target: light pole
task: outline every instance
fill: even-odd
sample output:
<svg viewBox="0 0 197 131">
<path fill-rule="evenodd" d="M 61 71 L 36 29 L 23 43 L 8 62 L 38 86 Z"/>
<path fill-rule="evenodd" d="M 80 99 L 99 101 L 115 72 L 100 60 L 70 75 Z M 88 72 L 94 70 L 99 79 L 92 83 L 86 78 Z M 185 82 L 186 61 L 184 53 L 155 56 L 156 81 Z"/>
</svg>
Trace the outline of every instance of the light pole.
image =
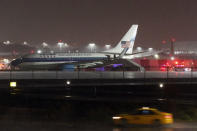
<svg viewBox="0 0 197 131">
<path fill-rule="evenodd" d="M 3 42 L 5 45 L 9 45 L 11 42 L 8 40 Z"/>
<path fill-rule="evenodd" d="M 29 44 L 25 41 L 24 40 L 23 45 L 27 45 Z"/>
<path fill-rule="evenodd" d="M 137 51 L 139 52 L 142 51 L 142 47 L 137 47 Z"/>
<path fill-rule="evenodd" d="M 43 50 L 44 48 L 46 53 L 47 51 L 48 44 L 45 42 L 42 43 L 43 48 Z"/>
<path fill-rule="evenodd" d="M 148 52 L 149 50 L 150 52 L 153 51 L 153 48 L 148 48 Z"/>
<path fill-rule="evenodd" d="M 111 45 L 110 44 L 106 44 L 105 47 L 107 50 L 111 48 Z"/>
<path fill-rule="evenodd" d="M 175 38 L 171 38 L 171 56 L 174 56 L 174 44 L 176 40 Z"/>
<path fill-rule="evenodd" d="M 64 43 L 65 50 L 67 51 L 67 50 L 69 46 L 67 43 Z"/>
<path fill-rule="evenodd" d="M 93 52 L 95 48 L 95 43 L 90 43 L 89 46 L 91 52 Z"/>
<path fill-rule="evenodd" d="M 37 53 L 40 54 L 42 53 L 42 50 L 38 49 L 40 50 L 37 50 Z"/>
<path fill-rule="evenodd" d="M 43 48 L 48 47 L 48 44 L 45 42 L 42 43 Z"/>
<path fill-rule="evenodd" d="M 58 42 L 59 49 L 60 47 L 60 53 L 62 50 L 62 48 L 64 44 L 61 40 Z"/>
</svg>

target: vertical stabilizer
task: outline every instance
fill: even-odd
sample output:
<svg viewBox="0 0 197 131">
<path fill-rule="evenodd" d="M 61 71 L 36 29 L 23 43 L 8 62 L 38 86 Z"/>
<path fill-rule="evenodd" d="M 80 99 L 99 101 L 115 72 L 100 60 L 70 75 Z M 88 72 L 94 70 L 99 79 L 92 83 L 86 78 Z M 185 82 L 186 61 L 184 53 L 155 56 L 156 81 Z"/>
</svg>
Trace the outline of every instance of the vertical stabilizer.
<svg viewBox="0 0 197 131">
<path fill-rule="evenodd" d="M 118 54 L 117 53 L 119 54 L 123 51 L 125 47 L 128 47 L 129 48 L 127 52 L 127 54 L 132 54 L 133 50 L 134 43 L 137 33 L 138 25 L 132 25 L 128 31 L 122 38 L 118 44 L 117 43 L 116 47 L 113 48 L 105 51 L 103 52 L 110 53 L 114 53 Z"/>
</svg>

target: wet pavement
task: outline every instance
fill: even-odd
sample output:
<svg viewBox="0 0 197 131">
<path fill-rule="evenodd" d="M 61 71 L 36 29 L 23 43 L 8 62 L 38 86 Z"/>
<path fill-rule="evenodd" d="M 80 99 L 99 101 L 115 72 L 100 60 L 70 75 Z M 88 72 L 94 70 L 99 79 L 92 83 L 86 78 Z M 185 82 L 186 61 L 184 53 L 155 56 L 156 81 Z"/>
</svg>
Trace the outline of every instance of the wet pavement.
<svg viewBox="0 0 197 131">
<path fill-rule="evenodd" d="M 174 124 L 169 127 L 147 127 L 143 126 L 129 127 L 117 127 L 110 125 L 98 123 L 93 123 L 83 122 L 76 124 L 67 123 L 59 122 L 60 123 L 56 122 L 25 122 L 10 120 L 12 121 L 1 121 L 0 123 L 1 131 L 44 131 L 66 131 L 64 130 L 73 131 L 196 131 L 197 129 L 197 123 L 191 123 L 189 122 L 185 123 L 183 122 Z"/>
</svg>

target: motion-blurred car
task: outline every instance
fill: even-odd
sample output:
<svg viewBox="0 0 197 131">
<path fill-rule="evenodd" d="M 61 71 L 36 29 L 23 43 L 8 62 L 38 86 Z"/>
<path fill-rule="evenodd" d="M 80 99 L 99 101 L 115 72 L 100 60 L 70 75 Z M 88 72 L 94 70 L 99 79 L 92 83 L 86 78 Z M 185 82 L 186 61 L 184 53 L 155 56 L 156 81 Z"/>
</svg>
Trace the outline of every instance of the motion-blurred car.
<svg viewBox="0 0 197 131">
<path fill-rule="evenodd" d="M 120 114 L 113 117 L 112 117 L 114 124 L 119 125 L 137 124 L 148 125 L 155 125 L 155 126 L 171 124 L 173 123 L 173 115 L 171 113 L 161 112 L 158 110 L 154 108 L 143 107 L 135 111 L 134 113 L 130 114 Z"/>
</svg>

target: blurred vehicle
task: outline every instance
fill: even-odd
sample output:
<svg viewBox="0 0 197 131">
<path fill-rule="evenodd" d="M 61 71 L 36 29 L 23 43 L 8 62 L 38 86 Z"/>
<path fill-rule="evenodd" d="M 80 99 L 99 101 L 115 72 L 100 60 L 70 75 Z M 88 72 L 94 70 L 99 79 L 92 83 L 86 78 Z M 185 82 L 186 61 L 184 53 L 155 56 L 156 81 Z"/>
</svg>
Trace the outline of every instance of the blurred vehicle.
<svg viewBox="0 0 197 131">
<path fill-rule="evenodd" d="M 167 63 L 165 64 L 164 64 L 160 67 L 160 71 L 173 71 L 173 66 L 171 64 Z"/>
<path fill-rule="evenodd" d="M 172 124 L 173 122 L 173 115 L 171 113 L 161 112 L 158 110 L 154 108 L 143 107 L 135 111 L 134 113 L 130 114 L 120 114 L 113 117 L 112 117 L 114 124 L 119 125 L 136 124 L 149 125 L 153 125 L 157 126 L 161 125 Z"/>
<path fill-rule="evenodd" d="M 161 65 L 160 70 L 161 71 L 182 71 L 184 72 L 187 71 L 185 72 L 192 71 L 191 64 L 187 62 L 186 64 L 184 61 L 180 61 L 176 60 L 176 61 L 169 63 L 168 63 Z"/>
</svg>

